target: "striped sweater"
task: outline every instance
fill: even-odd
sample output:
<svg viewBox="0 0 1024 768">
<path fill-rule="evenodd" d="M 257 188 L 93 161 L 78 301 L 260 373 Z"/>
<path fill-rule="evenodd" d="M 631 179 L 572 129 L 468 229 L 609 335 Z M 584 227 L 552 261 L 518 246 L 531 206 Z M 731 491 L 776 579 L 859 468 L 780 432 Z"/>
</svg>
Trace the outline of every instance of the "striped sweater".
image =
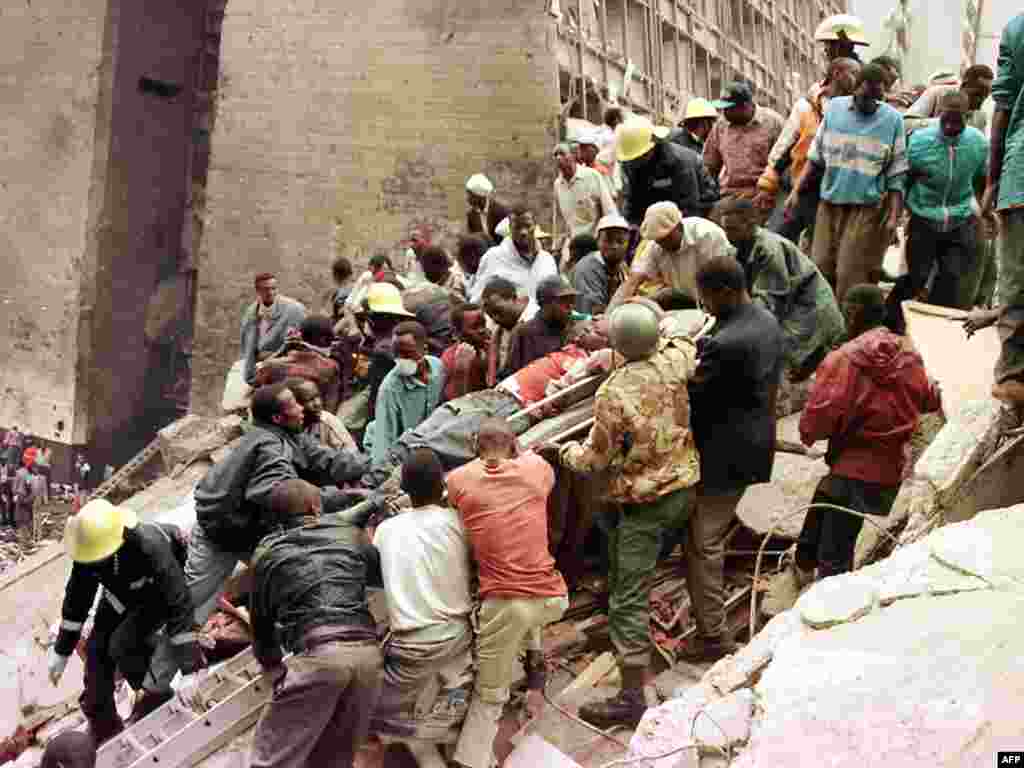
<svg viewBox="0 0 1024 768">
<path fill-rule="evenodd" d="M 906 146 L 903 119 L 898 111 L 886 104 L 880 104 L 874 115 L 865 115 L 854 108 L 852 97 L 838 97 L 830 101 L 809 153 L 808 160 L 825 169 L 821 189 L 821 199 L 837 205 L 877 205 L 889 191 L 903 191 L 907 169 Z"/>
</svg>

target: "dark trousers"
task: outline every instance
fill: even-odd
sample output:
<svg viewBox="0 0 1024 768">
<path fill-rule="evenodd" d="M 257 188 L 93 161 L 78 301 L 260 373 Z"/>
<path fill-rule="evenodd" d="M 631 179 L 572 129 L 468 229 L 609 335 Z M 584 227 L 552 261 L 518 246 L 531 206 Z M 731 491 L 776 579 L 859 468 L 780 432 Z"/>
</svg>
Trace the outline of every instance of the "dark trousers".
<svg viewBox="0 0 1024 768">
<path fill-rule="evenodd" d="M 807 229 L 809 242 L 813 240 L 814 228 L 820 196 L 815 192 L 810 194 L 804 194 L 800 196 L 792 218 L 788 220 L 785 219 L 784 210 L 777 210 L 768 223 L 768 229 L 798 245 L 802 233 Z"/>
<path fill-rule="evenodd" d="M 798 541 L 796 553 L 796 565 L 803 570 L 812 570 L 817 566 L 820 579 L 852 570 L 856 541 L 864 522 L 863 518 L 840 510 L 812 507 L 807 514 Z M 899 486 L 887 486 L 830 474 L 821 480 L 812 499 L 812 504 L 830 504 L 844 507 L 863 514 L 887 516 L 898 492 Z"/>
<path fill-rule="evenodd" d="M 973 218 L 950 232 L 939 232 L 925 220 L 912 215 L 909 225 L 906 248 L 908 274 L 902 278 L 904 298 L 916 297 L 925 289 L 934 266 L 935 276 L 927 298 L 930 304 L 957 308 L 971 308 L 977 288 L 975 275 L 979 256 L 977 244 L 977 223 Z"/>
<path fill-rule="evenodd" d="M 119 614 L 108 598 L 102 597 L 99 603 L 92 632 L 88 639 L 84 678 L 84 690 L 80 697 L 81 711 L 91 720 L 111 720 L 117 717 L 114 698 L 115 677 L 117 669 L 135 690 L 140 689 L 148 671 L 153 648 L 152 636 L 167 619 L 159 606 L 148 606 Z"/>
</svg>

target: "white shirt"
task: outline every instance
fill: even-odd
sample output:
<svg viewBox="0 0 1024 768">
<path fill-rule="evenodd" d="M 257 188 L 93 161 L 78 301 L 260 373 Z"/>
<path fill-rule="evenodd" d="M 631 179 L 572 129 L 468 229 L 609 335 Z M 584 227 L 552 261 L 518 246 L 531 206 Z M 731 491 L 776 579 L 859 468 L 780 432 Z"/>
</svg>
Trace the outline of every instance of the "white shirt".
<svg viewBox="0 0 1024 768">
<path fill-rule="evenodd" d="M 547 276 L 557 276 L 558 270 L 554 257 L 546 251 L 539 250 L 532 264 L 519 254 L 512 239 L 507 237 L 501 244 L 490 249 L 482 257 L 469 298 L 470 302 L 477 303 L 481 301 L 483 291 L 489 281 L 495 277 L 504 277 L 516 285 L 518 297 L 529 297 L 529 303 L 520 319 L 522 323 L 532 318 L 539 309 L 536 299 L 536 285 Z"/>
<path fill-rule="evenodd" d="M 459 515 L 456 511 L 433 504 L 411 510 L 382 522 L 376 529 L 374 543 L 379 552 L 384 586 L 388 604 L 390 627 L 393 632 L 427 631 L 431 642 L 453 638 L 465 631 L 472 606 L 470 587 L 471 570 L 470 551 Z"/>
<path fill-rule="evenodd" d="M 601 217 L 617 212 L 609 187 L 601 173 L 591 168 L 578 163 L 573 178 L 567 181 L 560 172 L 554 182 L 554 192 L 562 220 L 571 238 L 581 234 L 591 234 L 596 236 L 596 226 Z"/>
</svg>

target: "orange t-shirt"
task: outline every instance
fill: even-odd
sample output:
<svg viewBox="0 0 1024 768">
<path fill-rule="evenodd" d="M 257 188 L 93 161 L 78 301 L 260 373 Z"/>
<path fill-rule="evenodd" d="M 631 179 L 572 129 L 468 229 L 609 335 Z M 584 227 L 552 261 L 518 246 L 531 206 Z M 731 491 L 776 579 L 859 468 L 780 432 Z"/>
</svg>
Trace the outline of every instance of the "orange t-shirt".
<svg viewBox="0 0 1024 768">
<path fill-rule="evenodd" d="M 449 500 L 459 512 L 473 555 L 479 566 L 480 597 L 550 597 L 567 595 L 566 585 L 549 552 L 547 510 L 547 500 L 555 481 L 553 469 L 545 460 L 533 452 L 528 452 L 515 459 L 506 460 L 495 466 L 489 466 L 479 459 L 451 472 L 447 477 Z"/>
</svg>

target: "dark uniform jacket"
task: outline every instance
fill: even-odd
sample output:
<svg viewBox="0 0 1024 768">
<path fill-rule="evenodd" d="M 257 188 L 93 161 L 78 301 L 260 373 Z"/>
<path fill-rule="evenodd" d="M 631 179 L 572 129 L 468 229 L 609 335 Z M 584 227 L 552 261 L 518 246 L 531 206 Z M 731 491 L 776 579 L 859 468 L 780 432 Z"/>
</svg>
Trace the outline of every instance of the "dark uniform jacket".
<svg viewBox="0 0 1024 768">
<path fill-rule="evenodd" d="M 651 157 L 643 160 L 622 162 L 624 184 L 623 199 L 623 215 L 632 224 L 638 225 L 642 223 L 647 208 L 655 203 L 664 201 L 675 202 L 685 216 L 707 216 L 718 199 L 717 184 L 711 179 L 700 156 L 695 152 L 670 141 L 658 141 Z"/>
<path fill-rule="evenodd" d="M 71 654 L 78 642 L 82 628 L 96 597 L 97 588 L 103 587 L 103 599 L 110 603 L 116 614 L 123 617 L 140 609 L 162 612 L 165 617 L 167 635 L 179 658 L 179 664 L 184 674 L 194 672 L 202 663 L 190 592 L 186 587 L 183 568 L 186 547 L 179 529 L 173 525 L 141 523 L 136 528 L 126 530 L 124 543 L 114 556 L 96 564 L 74 563 L 66 590 L 62 611 L 62 620 L 55 647 L 56 653 L 66 656 Z"/>
<path fill-rule="evenodd" d="M 194 490 L 197 520 L 207 538 L 224 551 L 250 554 L 260 539 L 279 528 L 281 521 L 273 519 L 269 507 L 270 495 L 276 485 L 285 480 L 300 478 L 319 486 L 329 486 L 357 480 L 370 468 L 369 457 L 348 451 L 328 449 L 308 433 L 293 433 L 275 425 L 256 422 L 225 459 L 211 468 Z"/>
</svg>

